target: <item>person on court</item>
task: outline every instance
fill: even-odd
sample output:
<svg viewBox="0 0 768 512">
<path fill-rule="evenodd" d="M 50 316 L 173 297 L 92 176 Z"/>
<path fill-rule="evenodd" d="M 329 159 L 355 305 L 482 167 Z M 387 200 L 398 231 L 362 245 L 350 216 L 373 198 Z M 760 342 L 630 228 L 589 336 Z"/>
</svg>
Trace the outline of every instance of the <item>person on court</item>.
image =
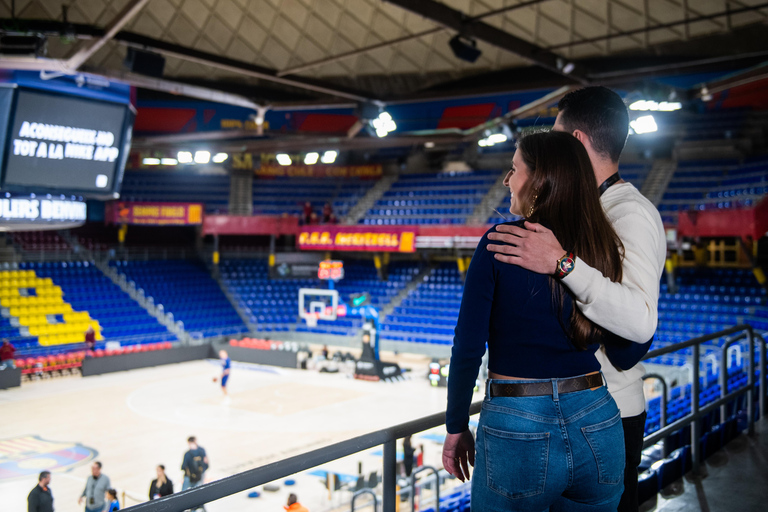
<svg viewBox="0 0 768 512">
<path fill-rule="evenodd" d="M 222 365 L 221 386 L 225 399 L 228 399 L 227 385 L 231 369 L 231 360 L 228 355 L 228 353 L 223 349 L 219 351 L 219 354 Z M 215 376 L 214 381 L 215 383 L 217 379 Z"/>
<path fill-rule="evenodd" d="M 28 512 L 54 512 L 52 494 L 49 486 L 51 479 L 51 473 L 47 471 L 40 472 L 38 484 L 28 495 Z"/>
<path fill-rule="evenodd" d="M 571 255 L 574 263 L 560 281 L 575 297 L 574 304 L 587 318 L 607 331 L 648 348 L 657 326 L 660 280 L 666 256 L 666 244 L 664 228 L 658 211 L 633 185 L 622 180 L 619 174 L 619 159 L 626 142 L 629 120 L 626 106 L 620 96 L 606 87 L 588 87 L 568 93 L 558 104 L 559 112 L 552 130 L 572 134 L 584 145 L 593 168 L 602 206 L 624 248 L 621 280 L 613 282 L 601 272 L 561 246 L 551 230 L 537 223 L 526 222 L 524 227 L 500 224 L 487 238 L 498 243 L 489 243 L 487 250 L 492 251 L 497 261 L 513 264 L 539 274 L 555 275 L 565 255 Z M 637 468 L 641 460 L 646 413 L 642 378 L 645 372 L 643 366 L 637 363 L 643 354 L 619 372 L 601 349 L 596 354 L 609 391 L 619 407 L 621 414 L 626 454 L 623 492 L 618 512 L 638 511 Z"/>
</svg>

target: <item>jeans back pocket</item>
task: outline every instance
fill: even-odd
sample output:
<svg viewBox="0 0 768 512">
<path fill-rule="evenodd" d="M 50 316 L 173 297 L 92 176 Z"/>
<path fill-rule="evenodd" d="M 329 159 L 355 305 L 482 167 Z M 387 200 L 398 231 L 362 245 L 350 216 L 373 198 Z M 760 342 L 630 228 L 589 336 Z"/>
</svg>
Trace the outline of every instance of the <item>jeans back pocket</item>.
<svg viewBox="0 0 768 512">
<path fill-rule="evenodd" d="M 544 493 L 547 471 L 549 452 L 549 433 L 518 433 L 502 431 L 483 426 L 486 463 L 487 487 L 507 498 L 514 499 L 525 498 Z"/>
<path fill-rule="evenodd" d="M 581 428 L 587 442 L 590 446 L 596 461 L 598 472 L 598 483 L 603 484 L 617 484 L 623 481 L 625 463 L 624 436 L 620 413 L 617 412 L 614 417 L 597 424 Z"/>
</svg>

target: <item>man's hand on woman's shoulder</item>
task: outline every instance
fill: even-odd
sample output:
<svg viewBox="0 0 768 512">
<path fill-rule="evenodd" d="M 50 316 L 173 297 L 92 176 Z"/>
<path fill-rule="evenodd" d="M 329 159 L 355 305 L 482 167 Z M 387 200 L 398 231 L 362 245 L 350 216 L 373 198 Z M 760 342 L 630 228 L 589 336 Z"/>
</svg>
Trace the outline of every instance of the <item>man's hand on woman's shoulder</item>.
<svg viewBox="0 0 768 512">
<path fill-rule="evenodd" d="M 506 263 L 517 265 L 527 270 L 541 274 L 553 274 L 556 269 L 557 261 L 566 253 L 552 232 L 552 231 L 539 224 L 525 222 L 526 229 L 511 225 L 496 225 L 496 232 L 488 233 L 488 239 L 492 241 L 501 242 L 509 245 L 493 244 L 487 245 L 487 250 L 493 252 L 496 260 Z"/>
</svg>

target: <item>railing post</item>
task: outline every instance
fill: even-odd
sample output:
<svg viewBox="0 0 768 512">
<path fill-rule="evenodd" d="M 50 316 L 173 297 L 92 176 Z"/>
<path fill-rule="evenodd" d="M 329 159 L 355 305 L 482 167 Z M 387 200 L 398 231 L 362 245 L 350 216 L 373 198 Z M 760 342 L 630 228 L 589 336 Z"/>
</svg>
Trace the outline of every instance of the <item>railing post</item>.
<svg viewBox="0 0 768 512">
<path fill-rule="evenodd" d="M 748 364 L 748 380 L 747 385 L 749 390 L 747 397 L 748 432 L 749 436 L 754 434 L 754 393 L 755 389 L 754 382 L 754 375 L 755 371 L 754 356 L 755 355 L 754 344 L 755 339 L 751 326 L 747 331 L 747 335 L 749 343 L 748 352 L 749 363 Z"/>
<path fill-rule="evenodd" d="M 765 407 L 766 393 L 766 343 L 763 337 L 759 334 L 756 334 L 759 344 L 759 367 L 760 371 L 759 396 L 759 405 L 760 415 L 761 419 L 765 415 L 766 411 Z"/>
<path fill-rule="evenodd" d="M 372 496 L 373 502 L 374 512 L 378 512 L 378 501 L 377 497 L 375 493 L 372 489 L 362 489 L 356 492 L 353 496 L 351 502 L 351 512 L 355 512 L 355 506 L 357 498 L 362 495 L 368 494 Z"/>
<path fill-rule="evenodd" d="M 727 355 L 727 343 L 722 350 L 720 361 L 720 367 L 718 380 L 721 388 L 720 398 L 724 398 L 728 392 Z M 725 424 L 727 417 L 727 408 L 726 404 L 720 405 L 720 423 Z"/>
<path fill-rule="evenodd" d="M 384 443 L 383 450 L 383 470 L 382 493 L 383 512 L 395 512 L 397 496 L 396 493 L 396 439 L 392 439 Z"/>
<path fill-rule="evenodd" d="M 691 425 L 691 444 L 692 470 L 695 475 L 699 474 L 700 454 L 700 422 L 698 417 L 699 411 L 699 405 L 700 383 L 699 379 L 700 357 L 700 346 L 698 343 L 693 345 L 693 366 L 695 370 L 692 385 L 691 410 L 693 418 Z"/>
<path fill-rule="evenodd" d="M 425 471 L 430 471 L 434 473 L 436 484 L 435 494 L 436 504 L 433 510 L 440 512 L 440 478 L 438 470 L 431 466 L 423 466 L 414 471 L 411 476 L 411 510 L 416 511 L 415 501 L 416 495 L 416 477 L 418 473 Z"/>
</svg>

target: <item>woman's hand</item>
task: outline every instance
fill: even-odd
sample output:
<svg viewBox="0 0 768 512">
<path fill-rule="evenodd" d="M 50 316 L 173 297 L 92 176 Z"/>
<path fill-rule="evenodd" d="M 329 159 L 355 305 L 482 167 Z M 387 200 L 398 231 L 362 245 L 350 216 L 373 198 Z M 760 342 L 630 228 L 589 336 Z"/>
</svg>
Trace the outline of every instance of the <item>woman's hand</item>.
<svg viewBox="0 0 768 512">
<path fill-rule="evenodd" d="M 463 482 L 470 479 L 469 465 L 474 466 L 475 458 L 475 450 L 474 439 L 469 429 L 459 434 L 447 434 L 443 447 L 442 460 L 444 468 L 451 474 Z"/>
</svg>

